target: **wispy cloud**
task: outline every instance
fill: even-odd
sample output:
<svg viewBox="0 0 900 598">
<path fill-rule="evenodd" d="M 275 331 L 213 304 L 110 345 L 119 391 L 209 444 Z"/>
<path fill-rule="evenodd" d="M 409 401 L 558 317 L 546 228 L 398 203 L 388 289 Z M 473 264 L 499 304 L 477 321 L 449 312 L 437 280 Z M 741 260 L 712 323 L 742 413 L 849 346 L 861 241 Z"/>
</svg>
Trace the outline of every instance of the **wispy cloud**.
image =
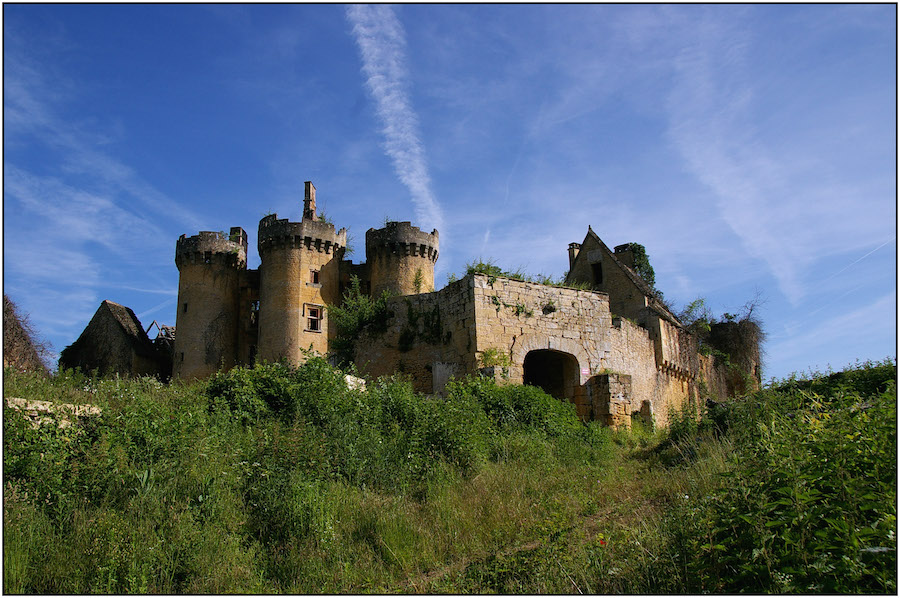
<svg viewBox="0 0 900 598">
<path fill-rule="evenodd" d="M 871 218 L 872 210 L 890 206 L 891 184 L 884 178 L 865 183 L 853 175 L 853 163 L 878 155 L 878 123 L 869 115 L 860 114 L 848 128 L 841 120 L 828 117 L 828 110 L 855 111 L 862 106 L 788 103 L 780 98 L 814 95 L 821 83 L 798 74 L 792 79 L 781 74 L 769 77 L 766 69 L 753 61 L 760 43 L 739 20 L 716 19 L 710 12 L 679 26 L 690 29 L 690 38 L 673 57 L 675 81 L 668 95 L 669 139 L 695 177 L 713 192 L 715 209 L 740 240 L 745 252 L 765 263 L 789 301 L 796 306 L 811 292 L 808 273 L 816 262 L 833 255 L 887 241 L 891 232 L 882 219 Z M 835 82 L 848 73 L 831 67 Z M 866 208 L 848 210 L 855 203 Z M 815 127 L 803 123 L 814 120 Z"/>
<path fill-rule="evenodd" d="M 38 53 L 27 36 L 11 34 L 6 41 L 4 65 L 4 145 L 4 236 L 7 291 L 29 311 L 36 326 L 58 349 L 75 337 L 96 308 L 102 291 L 131 276 L 139 264 L 148 288 L 157 282 L 163 287 L 162 268 L 170 268 L 174 240 L 162 228 L 166 222 L 187 230 L 198 228 L 200 221 L 193 212 L 151 185 L 132 167 L 113 154 L 110 131 L 116 131 L 115 123 L 72 118 L 70 113 L 87 92 L 78 81 L 59 69 L 49 57 L 75 50 L 63 39 L 54 39 Z M 41 154 L 40 162 L 31 156 Z"/>
<path fill-rule="evenodd" d="M 441 208 L 432 191 L 424 148 L 421 141 L 417 116 L 409 101 L 405 32 L 390 6 L 382 5 L 351 5 L 346 13 L 360 51 L 367 87 L 376 103 L 376 110 L 383 126 L 384 146 L 399 178 L 409 190 L 415 207 L 416 218 L 421 227 L 443 229 L 443 216 Z"/>
<path fill-rule="evenodd" d="M 68 175 L 83 175 L 96 187 L 103 183 L 109 191 L 126 196 L 129 203 L 154 212 L 155 216 L 171 220 L 190 229 L 199 228 L 201 220 L 193 212 L 157 189 L 145 180 L 131 167 L 112 155 L 106 146 L 110 140 L 109 136 L 62 115 L 66 108 L 66 103 L 78 95 L 77 86 L 61 73 L 31 57 L 21 41 L 14 36 L 6 49 L 4 65 L 4 109 L 5 141 L 11 149 L 26 145 L 35 144 L 55 153 L 59 161 L 57 172 Z M 7 163 L 16 162 L 16 156 L 7 154 Z"/>
<path fill-rule="evenodd" d="M 837 368 L 850 364 L 854 359 L 880 359 L 886 357 L 897 340 L 893 333 L 896 323 L 896 294 L 892 293 L 874 299 L 860 308 L 826 319 L 814 320 L 812 325 L 805 325 L 795 331 L 791 331 L 771 343 L 767 350 L 770 355 L 778 355 L 779 367 L 787 372 L 804 368 L 809 365 L 810 347 L 832 347 L 836 349 L 830 352 L 834 361 L 827 363 L 820 362 L 814 365 L 821 367 L 830 366 Z M 871 348 L 880 345 L 885 346 L 885 355 L 871 354 Z"/>
</svg>

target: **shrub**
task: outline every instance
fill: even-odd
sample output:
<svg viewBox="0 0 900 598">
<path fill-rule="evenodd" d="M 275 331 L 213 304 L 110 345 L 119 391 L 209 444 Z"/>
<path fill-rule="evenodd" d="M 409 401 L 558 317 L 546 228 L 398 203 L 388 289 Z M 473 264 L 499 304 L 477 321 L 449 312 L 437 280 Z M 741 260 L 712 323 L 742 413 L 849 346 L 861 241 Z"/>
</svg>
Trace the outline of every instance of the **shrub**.
<svg viewBox="0 0 900 598">
<path fill-rule="evenodd" d="M 696 544 L 690 567 L 707 592 L 755 591 L 785 593 L 896 593 L 896 366 L 877 366 L 839 376 L 822 377 L 799 385 L 795 380 L 734 403 L 730 413 L 730 431 L 735 440 L 734 471 L 727 484 L 700 504 L 701 529 L 711 530 Z"/>
</svg>

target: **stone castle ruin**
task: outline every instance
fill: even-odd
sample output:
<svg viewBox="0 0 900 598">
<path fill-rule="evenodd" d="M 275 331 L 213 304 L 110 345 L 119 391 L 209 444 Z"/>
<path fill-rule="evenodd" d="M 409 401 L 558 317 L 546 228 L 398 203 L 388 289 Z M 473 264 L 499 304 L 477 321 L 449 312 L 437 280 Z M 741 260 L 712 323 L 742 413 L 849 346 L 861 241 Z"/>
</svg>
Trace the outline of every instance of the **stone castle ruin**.
<svg viewBox="0 0 900 598">
<path fill-rule="evenodd" d="M 473 373 L 495 377 L 497 381 L 538 385 L 555 397 L 574 403 L 581 418 L 628 426 L 635 417 L 665 425 L 669 413 L 702 396 L 728 396 L 736 388 L 733 366 L 699 352 L 698 341 L 636 272 L 630 244 L 609 249 L 589 226 L 584 242 L 568 245 L 570 269 L 564 284 L 591 290 L 551 286 L 473 272 L 435 292 L 434 267 L 439 251 L 438 231 L 424 232 L 407 222 L 387 222 L 383 228 L 367 230 L 365 241 L 366 262 L 356 265 L 344 259 L 348 234 L 316 215 L 316 187 L 306 181 L 302 220 L 296 223 L 267 214 L 258 225 L 259 269 L 247 269 L 247 234 L 238 226 L 228 233 L 204 232 L 176 240 L 175 262 L 179 272 L 178 305 L 172 355 L 172 376 L 183 379 L 204 378 L 219 370 L 261 361 L 302 362 L 308 352 L 328 355 L 338 334 L 328 306 L 339 305 L 354 276 L 359 279 L 361 291 L 374 297 L 390 292 L 386 320 L 377 330 L 365 329 L 355 343 L 355 364 L 361 372 L 375 376 L 398 373 L 408 376 L 417 392 L 442 396 L 447 380 Z M 758 344 L 744 363 L 749 376 L 759 382 Z"/>
</svg>

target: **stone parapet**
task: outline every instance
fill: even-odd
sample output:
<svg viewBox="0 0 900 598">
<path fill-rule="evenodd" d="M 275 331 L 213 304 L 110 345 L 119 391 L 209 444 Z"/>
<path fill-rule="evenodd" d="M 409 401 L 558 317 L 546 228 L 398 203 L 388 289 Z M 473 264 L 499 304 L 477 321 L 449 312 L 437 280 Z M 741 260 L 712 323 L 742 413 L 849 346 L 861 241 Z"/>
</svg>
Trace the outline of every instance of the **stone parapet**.
<svg viewBox="0 0 900 598">
<path fill-rule="evenodd" d="M 210 231 L 200 231 L 198 235 L 191 236 L 181 235 L 176 243 L 175 262 L 179 269 L 186 264 L 213 264 L 242 269 L 246 268 L 247 254 L 247 234 L 241 227 L 232 227 L 229 233 Z"/>
<path fill-rule="evenodd" d="M 384 254 L 408 257 L 424 257 L 433 263 L 438 259 L 439 235 L 436 229 L 429 234 L 422 231 L 417 227 L 411 225 L 411 222 L 388 222 L 384 228 L 378 229 L 371 228 L 366 233 L 366 254 L 368 259 Z"/>
<path fill-rule="evenodd" d="M 329 254 L 339 254 L 346 246 L 347 240 L 346 229 L 341 229 L 336 232 L 333 224 L 320 220 L 303 220 L 299 222 L 291 222 L 287 219 L 278 219 L 276 214 L 270 214 L 260 220 L 258 232 L 258 250 L 261 255 L 271 250 L 284 249 L 304 249 Z"/>
</svg>

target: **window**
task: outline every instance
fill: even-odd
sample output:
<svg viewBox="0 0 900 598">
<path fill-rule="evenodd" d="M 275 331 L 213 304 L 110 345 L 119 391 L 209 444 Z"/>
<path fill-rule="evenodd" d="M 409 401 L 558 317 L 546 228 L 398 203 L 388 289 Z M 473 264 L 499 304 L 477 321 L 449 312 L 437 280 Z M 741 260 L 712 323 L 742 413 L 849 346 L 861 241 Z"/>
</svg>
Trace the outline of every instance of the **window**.
<svg viewBox="0 0 900 598">
<path fill-rule="evenodd" d="M 250 326 L 258 326 L 259 310 L 259 300 L 255 300 L 250 302 Z"/>
<path fill-rule="evenodd" d="M 601 263 L 599 262 L 591 264 L 592 273 L 595 285 L 602 284 L 603 280 L 603 276 Z"/>
<path fill-rule="evenodd" d="M 316 332 L 322 332 L 323 309 L 322 306 L 307 305 L 306 309 L 307 323 L 307 331 Z"/>
<path fill-rule="evenodd" d="M 319 271 L 315 270 L 311 270 L 310 273 L 310 283 L 315 284 L 319 284 Z"/>
<path fill-rule="evenodd" d="M 183 313 L 185 313 L 187 312 L 187 308 L 188 304 L 186 303 L 184 303 L 183 306 Z"/>
</svg>

